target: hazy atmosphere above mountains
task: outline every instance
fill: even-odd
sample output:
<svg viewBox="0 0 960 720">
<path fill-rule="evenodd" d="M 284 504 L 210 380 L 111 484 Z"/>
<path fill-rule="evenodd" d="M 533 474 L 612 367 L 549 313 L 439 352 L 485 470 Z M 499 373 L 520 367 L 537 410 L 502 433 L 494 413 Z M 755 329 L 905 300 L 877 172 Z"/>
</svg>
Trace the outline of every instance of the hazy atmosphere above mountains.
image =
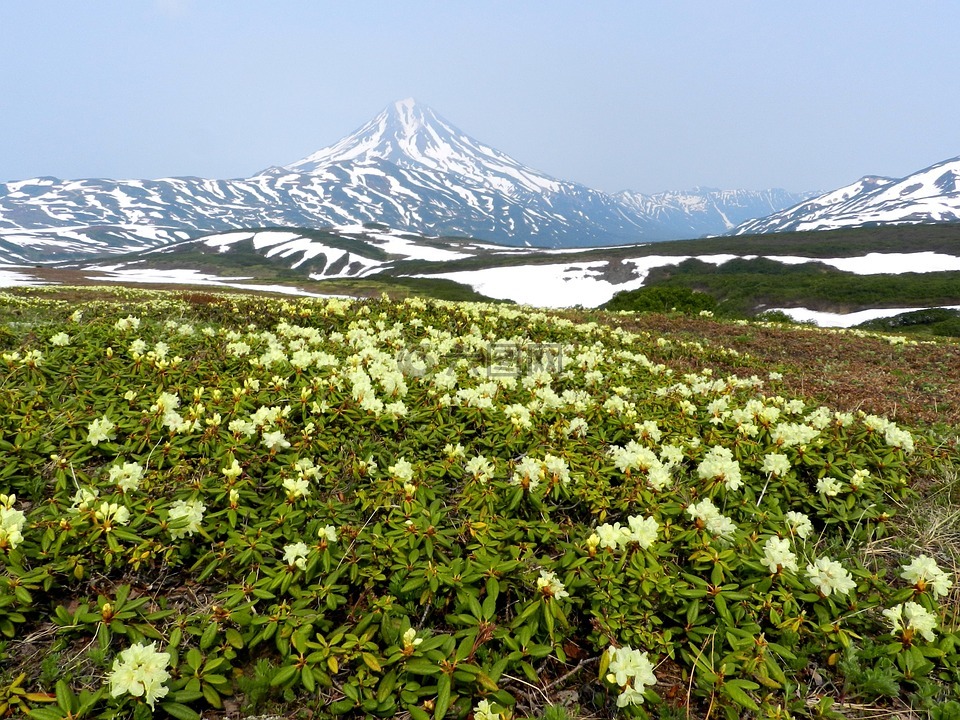
<svg viewBox="0 0 960 720">
<path fill-rule="evenodd" d="M 897 179 L 957 154 L 955 119 L 960 111 L 951 62 L 960 9 L 957 4 L 876 2 L 779 4 L 684 2 L 657 7 L 642 3 L 410 3 L 291 2 L 280 8 L 257 2 L 203 3 L 196 0 L 110 1 L 85 4 L 54 0 L 43 3 L 5 3 L 0 9 L 0 37 L 5 57 L 0 107 L 0 182 L 47 176 L 62 178 L 248 178 L 271 166 L 295 163 L 360 127 L 393 100 L 414 96 L 475 137 L 544 174 L 608 193 L 629 190 L 647 194 L 703 187 L 761 190 L 824 191 L 848 185 L 867 173 Z"/>
</svg>

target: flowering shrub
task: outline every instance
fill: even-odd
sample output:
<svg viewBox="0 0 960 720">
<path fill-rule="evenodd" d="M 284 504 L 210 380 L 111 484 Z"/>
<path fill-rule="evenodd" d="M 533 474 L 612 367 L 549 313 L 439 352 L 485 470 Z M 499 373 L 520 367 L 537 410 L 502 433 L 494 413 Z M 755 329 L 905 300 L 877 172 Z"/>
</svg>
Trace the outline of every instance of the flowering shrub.
<svg viewBox="0 0 960 720">
<path fill-rule="evenodd" d="M 842 687 L 843 657 L 856 650 L 883 656 L 916 706 L 932 707 L 960 691 L 960 660 L 952 619 L 940 607 L 955 580 L 924 554 L 889 569 L 865 564 L 860 549 L 884 538 L 894 501 L 908 494 L 907 477 L 930 457 L 922 439 L 886 419 L 819 407 L 773 393 L 767 379 L 677 369 L 710 360 L 705 347 L 524 309 L 424 301 L 274 300 L 225 295 L 192 305 L 164 295 L 124 295 L 75 309 L 36 292 L 29 299 L 5 299 L 19 320 L 2 334 L 0 471 L 7 494 L 0 496 L 0 643 L 33 633 L 78 670 L 43 690 L 59 707 L 32 709 L 41 720 L 81 715 L 144 717 L 149 710 L 194 720 L 207 710 L 272 698 L 335 715 L 504 718 L 537 714 L 541 697 L 575 685 L 590 713 L 647 716 L 721 709 L 729 717 L 809 712 L 803 675 L 814 664 Z M 43 324 L 41 333 L 23 327 L 24 316 Z"/>
</svg>

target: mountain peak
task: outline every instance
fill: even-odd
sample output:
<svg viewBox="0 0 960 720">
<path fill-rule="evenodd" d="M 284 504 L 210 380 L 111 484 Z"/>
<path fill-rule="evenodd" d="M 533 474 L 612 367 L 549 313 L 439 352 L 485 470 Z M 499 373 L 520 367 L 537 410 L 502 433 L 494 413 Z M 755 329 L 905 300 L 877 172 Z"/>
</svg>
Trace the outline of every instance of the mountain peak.
<svg viewBox="0 0 960 720">
<path fill-rule="evenodd" d="M 437 115 L 432 109 L 409 97 L 390 104 L 375 117 L 354 132 L 335 143 L 285 167 L 290 170 L 303 173 L 314 173 L 334 163 L 386 160 L 405 168 L 418 163 L 436 169 L 436 157 L 446 154 L 443 148 L 462 133 Z"/>
<path fill-rule="evenodd" d="M 470 137 L 438 115 L 429 107 L 409 97 L 390 104 L 375 117 L 356 131 L 336 143 L 294 163 L 284 166 L 285 170 L 308 174 L 319 174 L 331 166 L 344 163 L 363 165 L 387 162 L 404 169 L 443 173 L 462 183 L 488 186 L 492 183 L 496 188 L 511 195 L 560 191 L 562 183 L 534 170 L 481 142 Z"/>
</svg>

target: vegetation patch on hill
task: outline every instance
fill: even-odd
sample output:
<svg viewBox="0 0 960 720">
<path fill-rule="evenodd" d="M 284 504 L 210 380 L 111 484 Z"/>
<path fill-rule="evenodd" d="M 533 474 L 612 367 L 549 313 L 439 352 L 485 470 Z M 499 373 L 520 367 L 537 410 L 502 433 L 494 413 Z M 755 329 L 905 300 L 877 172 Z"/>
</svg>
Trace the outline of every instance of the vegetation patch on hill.
<svg viewBox="0 0 960 720">
<path fill-rule="evenodd" d="M 954 455 L 933 432 L 791 392 L 787 367 L 735 375 L 723 366 L 759 362 L 740 349 L 640 327 L 644 316 L 596 315 L 596 320 L 509 306 L 422 300 L 277 299 L 235 295 L 102 290 L 91 300 L 55 288 L 22 290 L 0 296 L 0 644 L 0 713 L 22 711 L 35 718 L 212 717 L 276 710 L 305 717 L 509 718 L 514 717 L 838 717 L 855 705 L 896 712 L 908 707 L 944 719 L 960 712 L 956 564 L 947 548 L 909 543 L 899 531 L 898 509 Z"/>
</svg>

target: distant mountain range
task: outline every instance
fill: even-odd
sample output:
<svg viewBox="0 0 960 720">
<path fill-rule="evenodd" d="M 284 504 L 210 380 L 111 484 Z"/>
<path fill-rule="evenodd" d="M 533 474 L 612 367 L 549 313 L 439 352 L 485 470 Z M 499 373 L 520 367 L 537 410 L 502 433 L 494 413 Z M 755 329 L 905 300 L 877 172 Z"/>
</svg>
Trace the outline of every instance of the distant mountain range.
<svg viewBox="0 0 960 720">
<path fill-rule="evenodd" d="M 0 183 L 0 257 L 9 262 L 39 262 L 152 248 L 214 232 L 270 227 L 333 228 L 375 222 L 402 231 L 435 236 L 465 236 L 507 245 L 555 248 L 612 245 L 686 238 L 728 232 L 744 221 L 780 210 L 810 196 L 777 189 L 758 191 L 700 189 L 647 195 L 631 192 L 607 194 L 576 183 L 551 178 L 464 134 L 425 106 L 406 100 L 394 103 L 352 135 L 295 163 L 267 169 L 246 179 L 214 180 L 191 177 L 121 181 L 106 179 L 62 180 L 48 177 Z"/>
<path fill-rule="evenodd" d="M 702 189 L 649 195 L 628 191 L 611 194 L 547 176 L 468 136 L 424 106 L 407 99 L 391 105 L 353 134 L 297 162 L 266 169 L 246 179 L 216 180 L 191 177 L 136 180 L 38 178 L 0 183 L 0 264 L 44 263 L 147 250 L 222 232 L 270 228 L 321 229 L 356 228 L 370 223 L 427 238 L 462 237 L 512 246 L 562 249 L 643 243 L 726 234 L 746 234 L 853 227 L 873 224 L 951 222 L 960 220 L 960 157 L 942 162 L 901 179 L 866 177 L 847 187 L 817 196 L 776 189 L 758 191 Z"/>
<path fill-rule="evenodd" d="M 851 185 L 818 196 L 764 217 L 745 222 L 734 231 L 739 235 L 792 231 L 825 230 L 878 225 L 959 222 L 960 218 L 960 156 L 933 165 L 900 179 L 867 175 Z"/>
</svg>

